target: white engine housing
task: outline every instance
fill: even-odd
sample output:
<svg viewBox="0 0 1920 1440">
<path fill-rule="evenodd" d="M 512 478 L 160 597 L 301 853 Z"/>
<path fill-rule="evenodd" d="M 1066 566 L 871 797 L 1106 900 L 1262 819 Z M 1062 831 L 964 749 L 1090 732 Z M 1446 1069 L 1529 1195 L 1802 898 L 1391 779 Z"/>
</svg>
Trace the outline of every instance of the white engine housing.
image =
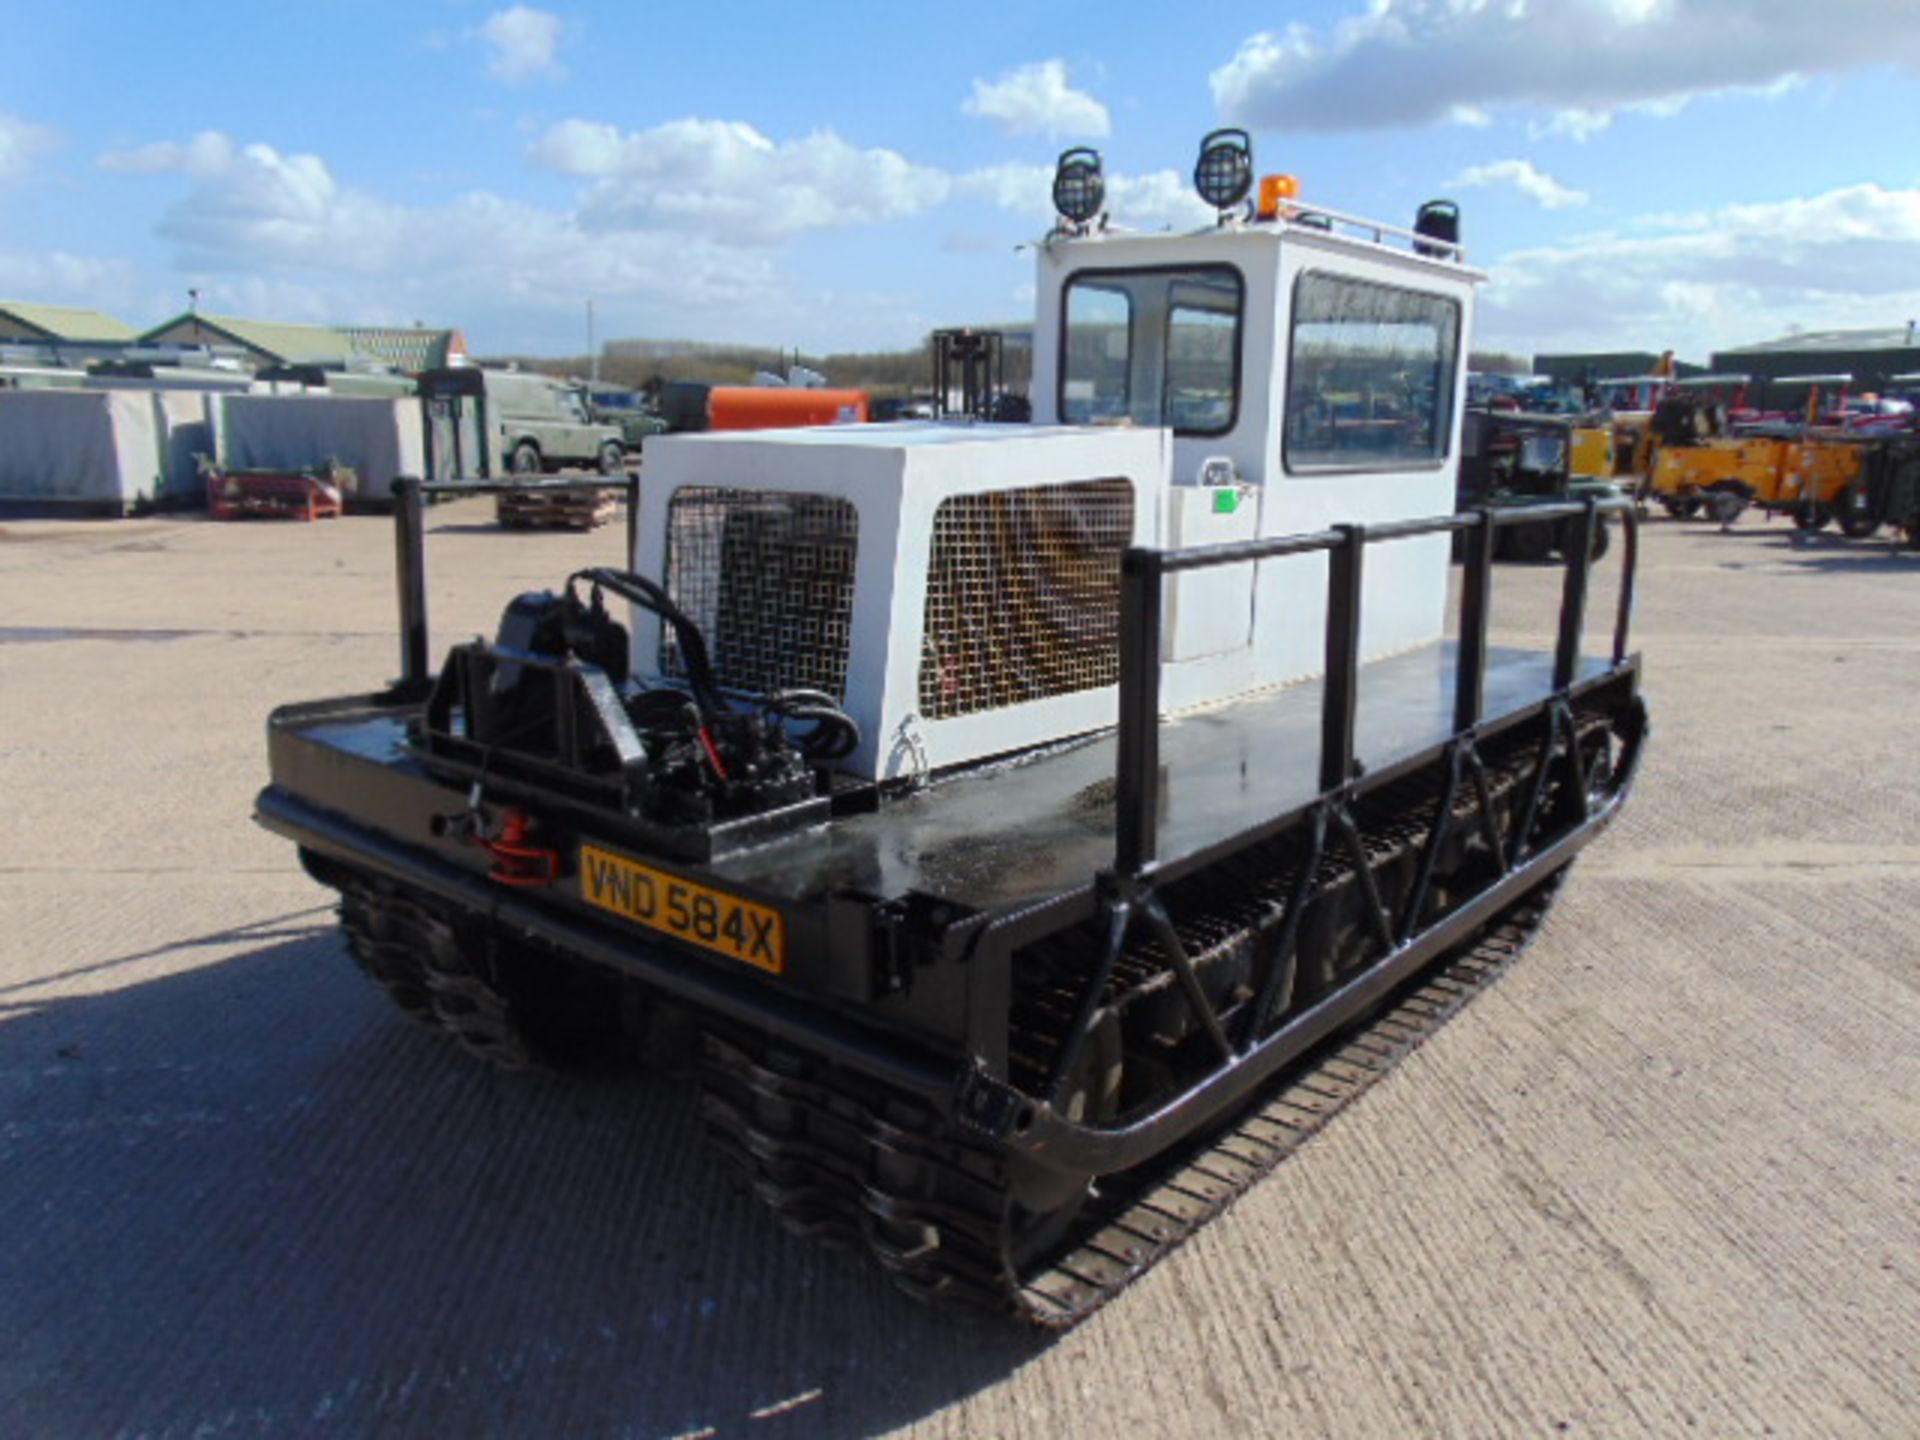
<svg viewBox="0 0 1920 1440">
<path fill-rule="evenodd" d="M 648 441 L 633 569 L 661 580 L 704 631 L 722 686 L 757 692 L 804 686 L 832 693 L 861 728 L 862 747 L 839 768 L 870 780 L 905 775 L 1042 744 L 1115 723 L 1119 554 L 1129 545 L 1160 546 L 1171 437 L 1162 429 L 894 424 L 656 437 Z M 633 615 L 633 670 L 642 677 L 670 677 L 676 663 L 655 616 Z"/>
</svg>

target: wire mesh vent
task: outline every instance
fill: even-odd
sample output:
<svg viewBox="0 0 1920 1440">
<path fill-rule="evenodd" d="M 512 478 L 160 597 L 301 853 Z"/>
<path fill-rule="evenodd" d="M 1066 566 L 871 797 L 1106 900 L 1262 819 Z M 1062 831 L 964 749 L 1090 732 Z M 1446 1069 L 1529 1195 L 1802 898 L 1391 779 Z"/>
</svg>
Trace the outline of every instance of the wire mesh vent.
<svg viewBox="0 0 1920 1440">
<path fill-rule="evenodd" d="M 669 501 L 665 587 L 703 631 L 721 685 L 757 693 L 799 687 L 819 689 L 843 701 L 849 657 L 858 518 L 851 501 L 826 495 L 718 487 L 684 487 Z M 670 630 L 662 630 L 661 667 L 669 674 L 685 673 Z"/>
<path fill-rule="evenodd" d="M 1133 535 L 1134 496 L 1131 481 L 1119 478 L 954 496 L 941 503 L 934 516 L 919 685 L 920 710 L 929 719 L 943 719 L 1116 683 L 1120 560 Z"/>
</svg>

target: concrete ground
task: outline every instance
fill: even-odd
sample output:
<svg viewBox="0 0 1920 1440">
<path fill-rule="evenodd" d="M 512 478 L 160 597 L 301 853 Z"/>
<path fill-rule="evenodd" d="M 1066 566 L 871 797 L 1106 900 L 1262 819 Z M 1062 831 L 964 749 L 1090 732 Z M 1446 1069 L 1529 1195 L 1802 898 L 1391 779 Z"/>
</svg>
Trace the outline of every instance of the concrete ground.
<svg viewBox="0 0 1920 1440">
<path fill-rule="evenodd" d="M 283 844 L 249 823 L 271 704 L 373 687 L 396 671 L 389 523 L 356 517 L 314 525 L 160 520 L 0 524 L 0 1432 L 10 1437 L 265 1436 L 1340 1435 L 1915 1435 L 1920 1421 L 1920 556 L 1746 522 L 1734 534 L 1662 521 L 1647 526 L 1638 630 L 1657 733 L 1629 814 L 1584 858 L 1539 943 L 1508 977 L 1233 1210 L 1082 1329 L 1055 1343 L 909 1303 L 864 1262 L 786 1237 L 705 1153 L 676 1083 L 493 1075 L 401 1020 L 342 956 L 327 901 Z M 618 555 L 618 532 L 505 534 L 472 502 L 432 512 L 436 644 L 490 628 L 507 596 Z M 1502 569 L 1502 630 L 1539 629 L 1552 602 L 1551 572 Z"/>
</svg>

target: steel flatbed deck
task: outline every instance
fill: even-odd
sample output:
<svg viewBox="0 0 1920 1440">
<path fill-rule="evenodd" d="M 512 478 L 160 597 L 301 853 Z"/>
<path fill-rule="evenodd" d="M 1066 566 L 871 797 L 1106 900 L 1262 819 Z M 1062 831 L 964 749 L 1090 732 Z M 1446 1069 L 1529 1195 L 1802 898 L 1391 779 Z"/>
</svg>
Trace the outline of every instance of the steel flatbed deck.
<svg viewBox="0 0 1920 1440">
<path fill-rule="evenodd" d="M 872 814 L 851 815 L 710 863 L 713 878 L 786 903 L 806 904 L 846 890 L 890 899 L 916 890 L 983 913 L 1019 908 L 1077 888 L 1115 862 L 1117 733 L 1107 731 L 1013 761 L 977 767 L 886 802 Z M 1168 866 L 1321 799 L 1318 747 L 1325 687 L 1315 679 L 1169 718 L 1162 723 L 1158 848 Z M 1373 756 L 1401 765 L 1429 761 L 1455 737 L 1459 645 L 1450 641 L 1361 665 L 1355 753 L 1364 767 Z M 406 721 L 419 710 L 367 698 L 283 711 L 287 737 L 365 764 L 407 767 Z M 1554 692 L 1552 652 L 1497 646 L 1487 656 L 1482 734 L 1532 716 Z M 1573 692 L 1616 673 L 1604 659 L 1578 661 Z"/>
</svg>

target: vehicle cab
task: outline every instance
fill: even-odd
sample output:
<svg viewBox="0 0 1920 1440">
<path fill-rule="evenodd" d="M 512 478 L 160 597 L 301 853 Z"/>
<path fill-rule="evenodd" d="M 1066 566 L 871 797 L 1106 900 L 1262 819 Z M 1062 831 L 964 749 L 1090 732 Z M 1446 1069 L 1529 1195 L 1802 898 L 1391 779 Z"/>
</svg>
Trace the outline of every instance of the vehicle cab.
<svg viewBox="0 0 1920 1440">
<path fill-rule="evenodd" d="M 1301 203 L 1293 176 L 1267 176 L 1253 198 L 1252 157 L 1244 132 L 1217 132 L 1204 143 L 1195 184 L 1220 213 L 1216 225 L 1185 235 L 1127 233 L 1099 212 L 1099 157 L 1084 149 L 1065 154 L 1054 186 L 1062 222 L 1039 248 L 1032 401 L 1037 425 L 1166 427 L 1172 435 L 1164 536 L 1170 549 L 1313 532 L 1338 524 L 1375 524 L 1445 513 L 1453 506 L 1475 289 L 1485 276 L 1464 264 L 1453 207 L 1436 201 L 1409 230 Z M 1180 663 L 1169 682 L 1194 698 L 1276 683 L 1315 672 L 1325 557 L 1309 556 L 1170 580 L 1168 660 Z M 1438 637 L 1446 589 L 1446 542 L 1429 537 L 1396 544 L 1366 578 L 1364 655 L 1378 656 Z"/>
</svg>

